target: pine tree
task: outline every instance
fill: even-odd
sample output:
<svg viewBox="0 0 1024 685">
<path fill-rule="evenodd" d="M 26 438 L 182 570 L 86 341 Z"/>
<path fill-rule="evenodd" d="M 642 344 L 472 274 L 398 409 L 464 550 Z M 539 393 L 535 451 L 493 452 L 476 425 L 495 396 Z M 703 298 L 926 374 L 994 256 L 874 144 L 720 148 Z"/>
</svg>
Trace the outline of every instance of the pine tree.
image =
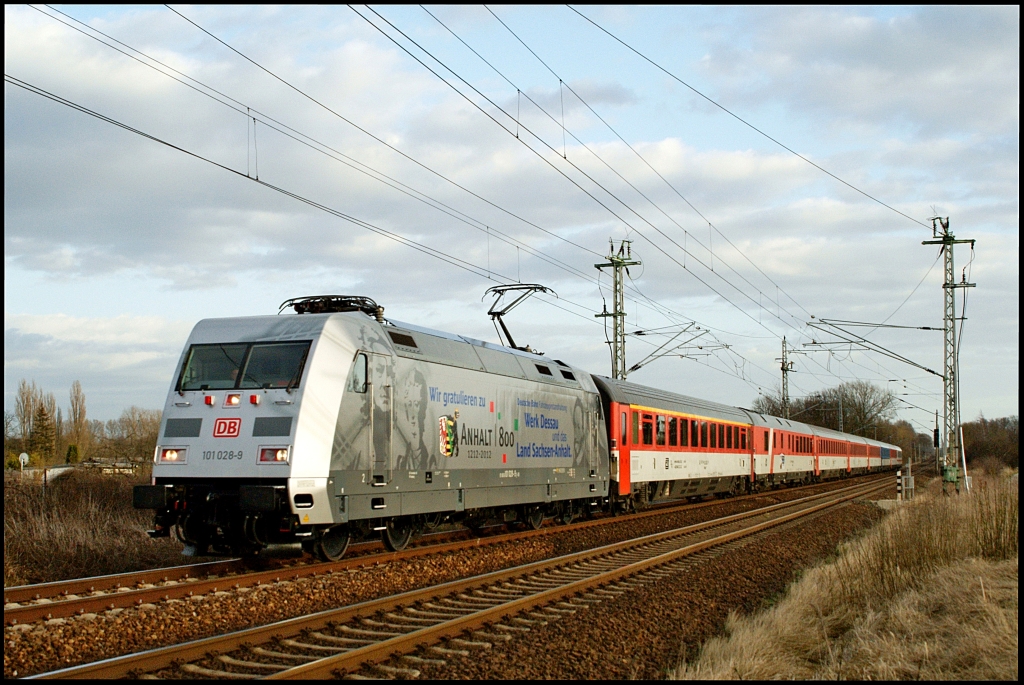
<svg viewBox="0 0 1024 685">
<path fill-rule="evenodd" d="M 55 444 L 55 431 L 52 417 L 46 407 L 45 403 L 41 402 L 37 405 L 32 424 L 32 430 L 29 441 L 30 445 L 30 451 L 40 457 L 44 465 L 49 463 L 54 456 Z"/>
</svg>

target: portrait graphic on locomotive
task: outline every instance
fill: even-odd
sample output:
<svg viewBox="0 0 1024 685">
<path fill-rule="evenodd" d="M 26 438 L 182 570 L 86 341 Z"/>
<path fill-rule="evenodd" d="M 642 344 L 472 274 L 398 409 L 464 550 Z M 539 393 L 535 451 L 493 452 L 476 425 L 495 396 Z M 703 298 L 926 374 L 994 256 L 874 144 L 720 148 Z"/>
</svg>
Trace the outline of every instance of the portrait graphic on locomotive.
<svg viewBox="0 0 1024 685">
<path fill-rule="evenodd" d="M 380 536 L 389 550 L 403 549 L 414 536 L 446 522 L 477 529 L 491 521 L 539 528 L 551 516 L 564 523 L 601 511 L 628 512 L 657 499 L 738 493 L 785 483 L 803 483 L 900 465 L 900 448 L 884 443 L 596 375 L 542 355 L 385 319 L 377 304 L 364 297 L 318 296 L 286 301 L 295 314 L 203 320 L 195 326 L 182 353 L 164 408 L 151 485 L 135 487 L 134 506 L 155 511 L 154 537 L 178 535 L 189 554 L 255 554 L 271 544 L 297 543 L 324 560 L 340 559 L 352 540 Z"/>
</svg>

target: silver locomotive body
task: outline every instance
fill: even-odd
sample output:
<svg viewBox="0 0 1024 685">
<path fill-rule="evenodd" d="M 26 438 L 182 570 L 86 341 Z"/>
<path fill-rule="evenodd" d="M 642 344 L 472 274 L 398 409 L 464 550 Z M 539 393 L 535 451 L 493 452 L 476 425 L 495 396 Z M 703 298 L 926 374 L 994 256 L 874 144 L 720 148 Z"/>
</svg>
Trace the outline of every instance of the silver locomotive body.
<svg viewBox="0 0 1024 685">
<path fill-rule="evenodd" d="M 156 509 L 155 537 L 176 531 L 191 552 L 254 553 L 268 544 L 301 541 L 325 559 L 341 556 L 350 539 L 381 533 L 387 546 L 401 548 L 411 536 L 446 519 L 478 526 L 489 520 L 539 522 L 548 514 L 568 518 L 608 496 L 608 442 L 598 392 L 589 375 L 547 358 L 461 337 L 379 320 L 361 311 L 207 320 L 197 323 L 183 353 L 165 407 L 151 485 L 136 488 L 135 507 Z"/>
</svg>

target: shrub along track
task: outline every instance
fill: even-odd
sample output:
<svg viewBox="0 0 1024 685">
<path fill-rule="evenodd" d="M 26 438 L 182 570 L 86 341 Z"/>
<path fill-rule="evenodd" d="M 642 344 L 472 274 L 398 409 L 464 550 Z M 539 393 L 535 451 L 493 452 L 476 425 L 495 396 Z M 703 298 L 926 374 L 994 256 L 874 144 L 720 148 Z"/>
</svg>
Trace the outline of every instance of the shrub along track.
<svg viewBox="0 0 1024 685">
<path fill-rule="evenodd" d="M 146 673 L 169 677 L 197 676 L 239 678 L 266 675 L 289 678 L 321 677 L 358 670 L 364 664 L 387 660 L 391 654 L 417 651 L 419 645 L 430 645 L 430 656 L 405 656 L 404 662 L 434 666 L 447 665 L 444 656 L 468 656 L 470 650 L 485 649 L 547 625 L 551 619 L 564 617 L 676 573 L 693 555 L 890 486 L 876 482 L 847 487 L 839 491 L 805 497 L 798 500 L 517 567 L 260 627 L 47 674 L 51 677 L 113 677 Z M 377 666 L 384 674 L 415 677 L 419 670 L 406 666 Z"/>
<path fill-rule="evenodd" d="M 608 519 L 514 535 L 460 541 L 458 551 L 435 546 L 398 553 L 343 560 L 334 564 L 301 564 L 285 569 L 177 584 L 169 587 L 183 596 L 156 603 L 132 601 L 133 607 L 27 624 L 5 628 L 5 677 L 13 677 L 205 637 L 380 597 L 586 549 L 799 497 L 811 492 L 827 491 L 859 480 L 790 489 Z M 128 591 L 106 595 L 111 598 L 133 597 Z M 169 595 L 167 588 L 154 588 Z"/>
</svg>

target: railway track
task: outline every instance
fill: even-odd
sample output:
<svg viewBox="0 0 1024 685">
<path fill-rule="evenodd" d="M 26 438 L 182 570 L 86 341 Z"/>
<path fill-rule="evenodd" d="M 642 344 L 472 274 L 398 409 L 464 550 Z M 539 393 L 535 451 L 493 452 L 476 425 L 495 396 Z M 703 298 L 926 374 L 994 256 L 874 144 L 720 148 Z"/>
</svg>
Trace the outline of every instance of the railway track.
<svg viewBox="0 0 1024 685">
<path fill-rule="evenodd" d="M 317 563 L 271 562 L 268 569 L 254 570 L 239 559 L 201 563 L 137 572 L 13 587 L 4 589 L 4 625 L 13 625 L 86 614 L 247 587 L 254 587 L 284 579 L 293 580 L 380 563 L 418 557 L 564 532 L 566 528 L 550 522 L 540 530 L 504 534 L 504 526 L 493 526 L 485 536 L 476 537 L 463 530 L 425 535 L 416 546 L 401 552 L 384 552 L 380 542 L 353 544 L 350 556 L 337 562 Z M 697 503 L 664 503 L 628 517 L 633 520 L 657 516 L 685 508 L 691 510 L 765 497 L 773 493 L 759 493 Z M 573 524 L 576 530 L 622 521 L 626 517 L 604 517 Z M 803 486 L 816 489 L 834 483 Z M 801 487 L 774 493 L 797 492 Z"/>
<path fill-rule="evenodd" d="M 329 677 L 370 668 L 383 677 L 417 677 L 417 665 L 439 663 L 454 655 L 464 656 L 545 624 L 673 573 L 676 565 L 711 548 L 727 545 L 890 486 L 889 479 L 862 483 L 704 522 L 563 556 L 245 630 L 46 673 L 37 678 L 196 677 L 236 679 Z M 399 658 L 400 667 L 381 664 Z"/>
</svg>

